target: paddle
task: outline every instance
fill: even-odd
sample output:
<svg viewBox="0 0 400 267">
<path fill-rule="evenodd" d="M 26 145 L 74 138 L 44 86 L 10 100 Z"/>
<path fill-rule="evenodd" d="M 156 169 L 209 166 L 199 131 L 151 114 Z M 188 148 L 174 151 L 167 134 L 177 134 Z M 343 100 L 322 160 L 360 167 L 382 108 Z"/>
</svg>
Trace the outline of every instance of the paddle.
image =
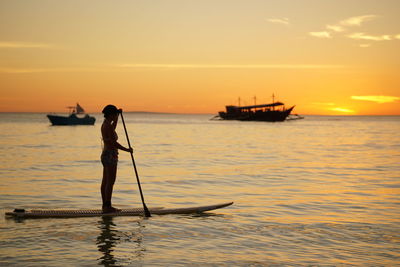
<svg viewBox="0 0 400 267">
<path fill-rule="evenodd" d="M 142 202 L 144 210 L 144 213 L 146 217 L 151 217 L 150 211 L 148 209 L 145 203 L 143 195 L 139 178 L 135 162 L 132 151 L 131 153 L 130 153 L 134 169 L 136 176 L 137 182 L 139 189 Z M 122 109 L 120 109 L 120 113 L 123 124 L 124 129 L 126 136 L 129 148 L 131 148 L 131 146 L 127 131 L 124 119 L 122 112 Z"/>
</svg>

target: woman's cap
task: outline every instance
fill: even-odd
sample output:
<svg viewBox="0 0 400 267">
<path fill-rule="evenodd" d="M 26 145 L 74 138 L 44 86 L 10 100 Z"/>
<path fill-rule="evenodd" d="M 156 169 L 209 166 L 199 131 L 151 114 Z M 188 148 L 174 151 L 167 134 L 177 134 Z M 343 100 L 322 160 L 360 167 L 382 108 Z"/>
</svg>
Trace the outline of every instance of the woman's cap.
<svg viewBox="0 0 400 267">
<path fill-rule="evenodd" d="M 102 112 L 104 115 L 105 116 L 112 115 L 110 114 L 115 114 L 119 113 L 119 112 L 116 106 L 110 104 L 110 105 L 105 106 Z"/>
</svg>

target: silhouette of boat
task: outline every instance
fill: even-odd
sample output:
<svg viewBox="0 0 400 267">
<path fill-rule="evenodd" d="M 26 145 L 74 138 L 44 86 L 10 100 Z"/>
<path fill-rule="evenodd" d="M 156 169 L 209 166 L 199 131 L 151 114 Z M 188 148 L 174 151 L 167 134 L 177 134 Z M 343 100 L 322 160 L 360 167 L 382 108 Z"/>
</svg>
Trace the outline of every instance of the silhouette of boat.
<svg viewBox="0 0 400 267">
<path fill-rule="evenodd" d="M 238 106 L 230 105 L 226 106 L 226 111 L 220 111 L 218 115 L 213 118 L 218 118 L 224 120 L 229 120 L 252 121 L 259 121 L 274 122 L 285 121 L 288 117 L 295 106 L 286 109 L 283 102 L 275 102 L 273 98 L 273 103 L 267 104 L 254 105 L 246 106 L 240 106 L 240 101 Z M 277 109 L 277 107 L 282 107 L 281 109 Z M 298 118 L 303 118 L 299 116 Z"/>
<path fill-rule="evenodd" d="M 86 115 L 84 110 L 77 102 L 77 106 L 69 106 L 70 112 L 69 116 L 52 115 L 50 114 L 46 115 L 52 124 L 53 125 L 94 125 L 95 121 L 95 118 L 87 114 Z M 85 116 L 81 117 L 77 115 L 83 115 Z"/>
</svg>

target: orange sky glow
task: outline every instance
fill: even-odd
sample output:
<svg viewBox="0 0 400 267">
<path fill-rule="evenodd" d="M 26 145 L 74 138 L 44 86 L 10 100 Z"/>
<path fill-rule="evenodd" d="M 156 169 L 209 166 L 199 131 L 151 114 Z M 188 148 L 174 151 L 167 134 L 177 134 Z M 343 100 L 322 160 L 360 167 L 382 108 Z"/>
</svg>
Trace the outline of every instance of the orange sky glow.
<svg viewBox="0 0 400 267">
<path fill-rule="evenodd" d="M 242 106 L 254 104 L 254 95 L 257 104 L 270 103 L 274 94 L 275 100 L 283 102 L 288 106 L 297 105 L 293 113 L 331 115 L 400 115 L 400 21 L 398 17 L 400 2 L 395 0 L 374 1 L 370 0 L 298 0 L 263 1 L 259 0 L 211 0 L 193 1 L 181 0 L 93 1 L 27 0 L 23 1 L 1 0 L 0 5 L 0 112 L 64 112 L 66 107 L 78 102 L 89 112 L 100 112 L 103 106 L 112 103 L 128 111 L 144 111 L 186 113 L 216 113 L 228 105 L 237 104 L 240 96 Z"/>
</svg>

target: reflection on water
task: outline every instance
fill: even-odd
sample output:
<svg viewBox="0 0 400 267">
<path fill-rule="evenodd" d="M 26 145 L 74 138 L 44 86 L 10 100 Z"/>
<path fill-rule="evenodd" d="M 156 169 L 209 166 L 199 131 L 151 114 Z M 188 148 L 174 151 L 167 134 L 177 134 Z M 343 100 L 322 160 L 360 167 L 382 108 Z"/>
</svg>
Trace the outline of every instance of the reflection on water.
<svg viewBox="0 0 400 267">
<path fill-rule="evenodd" d="M 116 243 L 119 239 L 116 234 L 116 230 L 112 229 L 116 226 L 113 222 L 113 217 L 102 217 L 102 219 L 99 223 L 99 228 L 101 231 L 97 239 L 97 243 L 99 251 L 103 253 L 103 256 L 99 259 L 101 264 L 105 266 L 117 266 L 116 263 L 117 262 L 114 258 L 113 251 L 114 246 L 115 247 Z"/>
<path fill-rule="evenodd" d="M 126 260 L 118 260 L 115 254 L 118 254 L 118 250 L 117 245 L 126 242 L 135 243 L 136 245 L 132 251 L 131 249 L 131 257 L 128 259 L 129 263 L 141 261 L 143 254 L 144 249 L 142 247 L 142 237 L 141 228 L 142 228 L 140 220 L 136 221 L 137 225 L 132 224 L 132 232 L 125 233 L 119 230 L 117 225 L 113 221 L 113 217 L 105 216 L 98 221 L 98 227 L 100 231 L 99 235 L 98 235 L 96 244 L 99 251 L 103 254 L 98 260 L 100 265 L 109 266 L 121 266 L 121 264 L 125 265 L 127 263 Z"/>
<path fill-rule="evenodd" d="M 12 221 L 0 216 L 0 266 L 93 266 L 97 264 L 105 266 L 288 266 L 352 266 L 397 266 L 400 258 L 400 116 L 386 117 L 335 117 L 309 116 L 304 120 L 273 124 L 227 121 L 209 121 L 209 115 L 168 115 L 131 113 L 126 115 L 126 123 L 134 143 L 136 158 L 147 206 L 152 207 L 184 207 L 234 201 L 234 205 L 214 212 L 219 216 L 154 216 L 147 220 L 131 217 L 51 219 Z M 0 114 L 0 208 L 2 212 L 16 208 L 93 209 L 101 207 L 100 187 L 102 168 L 99 158 L 101 150 L 100 123 L 90 127 L 50 127 L 45 114 Z M 120 208 L 142 207 L 129 155 L 121 153 L 113 201 Z M 125 136 L 120 124 L 117 128 L 119 136 Z"/>
</svg>

